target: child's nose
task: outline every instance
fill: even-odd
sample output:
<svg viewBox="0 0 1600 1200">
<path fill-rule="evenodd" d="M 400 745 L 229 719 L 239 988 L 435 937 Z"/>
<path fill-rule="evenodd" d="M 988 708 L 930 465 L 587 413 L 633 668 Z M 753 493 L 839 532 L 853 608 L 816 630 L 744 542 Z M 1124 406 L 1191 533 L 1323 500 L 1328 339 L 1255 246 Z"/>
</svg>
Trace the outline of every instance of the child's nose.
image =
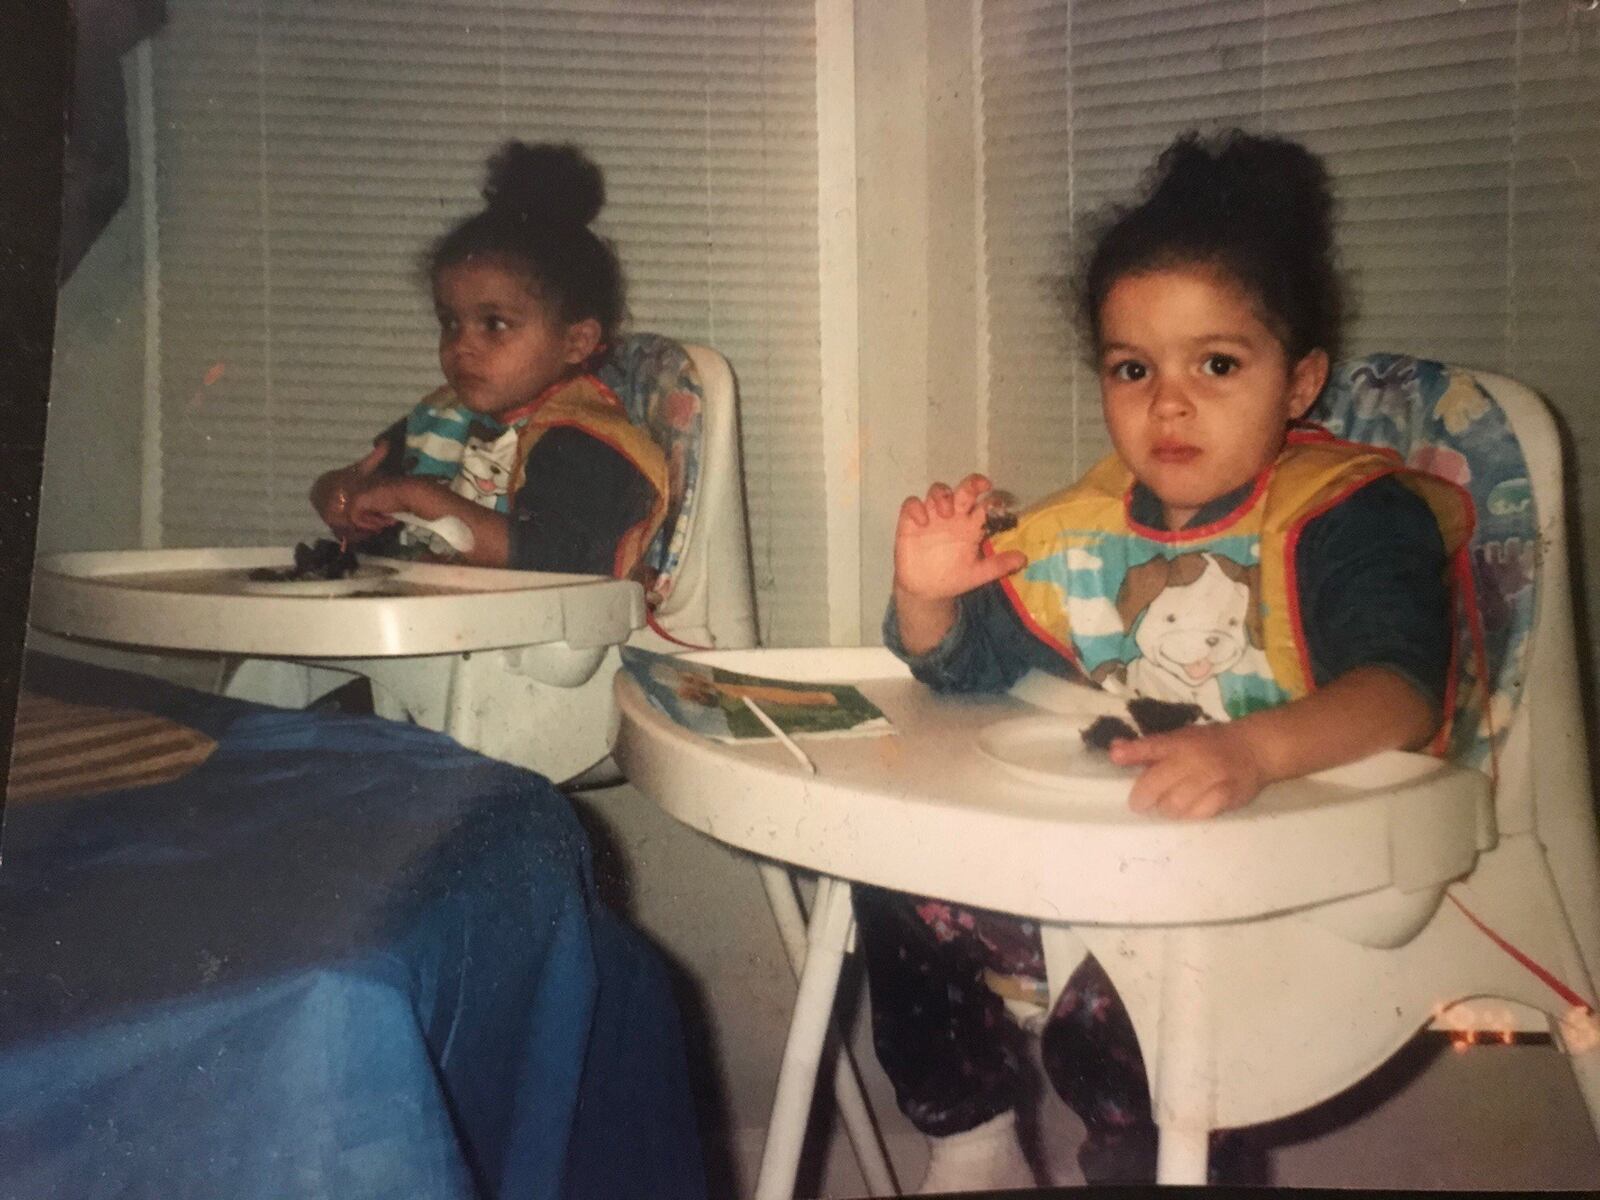
<svg viewBox="0 0 1600 1200">
<path fill-rule="evenodd" d="M 1185 414 L 1193 408 L 1181 381 L 1158 376 L 1152 383 L 1151 414 L 1158 417 L 1173 417 Z"/>
</svg>

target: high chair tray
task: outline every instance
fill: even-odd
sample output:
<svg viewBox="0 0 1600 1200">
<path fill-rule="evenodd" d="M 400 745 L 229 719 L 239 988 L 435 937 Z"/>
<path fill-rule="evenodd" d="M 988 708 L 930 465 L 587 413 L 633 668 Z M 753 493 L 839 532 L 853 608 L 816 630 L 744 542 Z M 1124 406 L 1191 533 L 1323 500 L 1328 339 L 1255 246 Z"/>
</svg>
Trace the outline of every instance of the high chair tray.
<svg viewBox="0 0 1600 1200">
<path fill-rule="evenodd" d="M 285 548 L 82 551 L 45 557 L 36 564 L 29 618 L 35 628 L 55 634 L 116 644 L 241 655 L 318 658 L 401 657 L 439 655 L 561 642 L 579 650 L 620 643 L 644 623 L 643 591 L 637 583 L 598 576 L 517 571 L 363 557 L 362 574 L 353 579 L 272 584 L 249 579 L 252 569 L 287 567 L 293 555 Z"/>
<path fill-rule="evenodd" d="M 733 846 L 833 876 L 1048 919 L 1152 924 L 1233 920 L 1392 887 L 1410 892 L 1461 876 L 1474 862 L 1487 778 L 1422 755 L 1390 752 L 1329 772 L 1271 786 L 1246 808 L 1203 822 L 1130 811 L 1126 802 L 1134 775 L 1066 753 L 1058 763 L 1012 763 L 1043 730 L 1066 741 L 1093 718 L 1093 712 L 1049 713 L 1014 696 L 936 694 L 884 650 L 821 648 L 715 652 L 685 657 L 735 671 L 789 680 L 852 683 L 887 716 L 896 732 L 874 738 L 794 739 L 816 770 L 812 773 L 776 741 L 729 745 L 698 736 L 659 712 L 625 672 L 615 682 L 621 725 L 614 754 L 636 787 L 679 820 Z M 1069 706 L 1090 711 L 1105 701 L 1078 696 Z"/>
<path fill-rule="evenodd" d="M 1113 764 L 1105 752 L 1086 745 L 1081 734 L 1086 721 L 1055 715 L 1004 719 L 981 730 L 976 739 L 977 750 L 1003 769 L 1026 781 L 1071 791 L 1079 798 L 1112 803 L 1125 803 L 1131 781 L 1137 776 L 1137 770 Z"/>
</svg>

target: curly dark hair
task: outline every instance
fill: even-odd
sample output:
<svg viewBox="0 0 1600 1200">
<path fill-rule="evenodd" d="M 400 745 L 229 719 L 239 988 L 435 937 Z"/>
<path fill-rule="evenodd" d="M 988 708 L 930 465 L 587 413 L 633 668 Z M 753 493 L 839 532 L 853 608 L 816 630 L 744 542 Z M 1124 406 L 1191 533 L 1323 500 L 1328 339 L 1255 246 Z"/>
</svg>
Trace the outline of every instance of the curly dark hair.
<svg viewBox="0 0 1600 1200">
<path fill-rule="evenodd" d="M 1328 173 L 1321 159 L 1298 143 L 1279 137 L 1248 134 L 1236 129 L 1207 139 L 1194 131 L 1181 135 L 1160 154 L 1146 183 L 1143 201 L 1111 212 L 1081 275 L 1077 295 L 1079 316 L 1096 351 L 1101 341 L 1100 313 L 1114 283 L 1128 275 L 1178 267 L 1209 267 L 1235 281 L 1252 299 L 1264 324 L 1276 335 L 1294 362 L 1316 348 L 1337 357 L 1345 308 L 1344 287 L 1337 267 L 1333 236 L 1334 203 Z"/>
<path fill-rule="evenodd" d="M 487 207 L 461 221 L 428 248 L 421 263 L 430 282 L 444 269 L 471 261 L 491 261 L 517 272 L 562 321 L 569 324 L 592 318 L 600 324 L 603 342 L 612 340 L 625 314 L 625 281 L 614 246 L 588 228 L 606 202 L 603 171 L 576 145 L 508 141 L 489 157 L 483 195 Z"/>
</svg>

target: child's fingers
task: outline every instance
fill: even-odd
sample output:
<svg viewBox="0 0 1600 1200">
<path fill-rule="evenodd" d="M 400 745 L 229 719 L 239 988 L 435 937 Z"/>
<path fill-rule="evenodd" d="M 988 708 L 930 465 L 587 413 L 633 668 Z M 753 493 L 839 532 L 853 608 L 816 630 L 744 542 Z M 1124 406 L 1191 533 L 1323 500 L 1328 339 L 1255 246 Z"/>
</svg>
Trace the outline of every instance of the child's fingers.
<svg viewBox="0 0 1600 1200">
<path fill-rule="evenodd" d="M 979 577 L 974 586 L 980 586 L 1016 572 L 1026 566 L 1028 562 L 1027 556 L 1020 551 L 1012 550 L 984 558 L 979 561 L 977 572 Z"/>
<path fill-rule="evenodd" d="M 978 473 L 973 473 L 968 475 L 958 484 L 954 494 L 956 512 L 964 516 L 973 509 L 979 498 L 992 490 L 992 485 L 986 476 Z"/>
<path fill-rule="evenodd" d="M 1119 740 L 1112 743 L 1110 757 L 1120 765 L 1132 765 L 1149 764 L 1135 780 L 1129 794 L 1129 807 L 1135 812 L 1145 812 L 1157 808 L 1169 792 L 1183 782 L 1183 775 L 1172 762 L 1142 756 L 1130 757 L 1136 749 L 1143 750 L 1143 738 L 1136 741 Z"/>
<path fill-rule="evenodd" d="M 1135 739 L 1120 739 L 1113 741 L 1108 755 L 1115 764 L 1123 766 L 1134 766 L 1157 762 L 1170 752 L 1170 746 L 1166 735 L 1154 734 Z"/>
<path fill-rule="evenodd" d="M 1225 784 L 1217 784 L 1201 792 L 1189 806 L 1186 811 L 1173 814 L 1191 819 L 1210 819 L 1233 807 L 1231 794 Z"/>
<path fill-rule="evenodd" d="M 392 518 L 386 514 L 378 512 L 361 512 L 352 516 L 351 523 L 360 531 L 370 533 L 379 531 L 392 523 Z"/>
<path fill-rule="evenodd" d="M 925 527 L 929 524 L 930 517 L 926 507 L 920 498 L 913 496 L 905 499 L 902 504 L 900 512 L 900 521 L 902 525 L 909 523 L 919 528 Z"/>
<path fill-rule="evenodd" d="M 953 492 L 947 485 L 937 481 L 928 489 L 926 505 L 937 515 L 947 519 L 955 514 Z"/>
</svg>

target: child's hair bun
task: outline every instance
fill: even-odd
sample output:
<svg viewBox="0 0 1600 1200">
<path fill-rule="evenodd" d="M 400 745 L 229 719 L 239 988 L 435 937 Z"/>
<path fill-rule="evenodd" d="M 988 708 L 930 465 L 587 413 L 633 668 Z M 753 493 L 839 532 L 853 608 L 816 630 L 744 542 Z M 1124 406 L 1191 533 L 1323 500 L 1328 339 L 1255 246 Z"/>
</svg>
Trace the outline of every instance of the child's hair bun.
<svg viewBox="0 0 1600 1200">
<path fill-rule="evenodd" d="M 1091 347 L 1100 345 L 1100 310 L 1115 282 L 1128 274 L 1186 265 L 1203 265 L 1221 270 L 1250 294 L 1279 338 L 1295 360 L 1315 348 L 1337 355 L 1344 310 L 1344 295 L 1334 249 L 1335 203 L 1330 177 L 1321 159 L 1301 144 L 1281 137 L 1248 133 L 1235 129 L 1208 137 L 1194 131 L 1178 136 L 1159 156 L 1145 182 L 1143 202 L 1112 212 L 1087 260 L 1078 297 Z"/>
<path fill-rule="evenodd" d="M 606 199 L 602 170 L 576 145 L 541 143 L 531 145 L 515 140 L 507 142 L 489 158 L 483 195 L 491 212 L 503 212 L 525 221 L 553 225 L 587 226 L 599 213 Z"/>
<path fill-rule="evenodd" d="M 1160 155 L 1154 172 L 1158 182 L 1151 204 L 1184 214 L 1190 220 L 1245 223 L 1263 231 L 1276 231 L 1284 241 L 1324 254 L 1333 243 L 1334 206 L 1329 175 L 1321 159 L 1294 141 L 1230 130 L 1208 144 L 1197 132 L 1180 136 Z"/>
</svg>

